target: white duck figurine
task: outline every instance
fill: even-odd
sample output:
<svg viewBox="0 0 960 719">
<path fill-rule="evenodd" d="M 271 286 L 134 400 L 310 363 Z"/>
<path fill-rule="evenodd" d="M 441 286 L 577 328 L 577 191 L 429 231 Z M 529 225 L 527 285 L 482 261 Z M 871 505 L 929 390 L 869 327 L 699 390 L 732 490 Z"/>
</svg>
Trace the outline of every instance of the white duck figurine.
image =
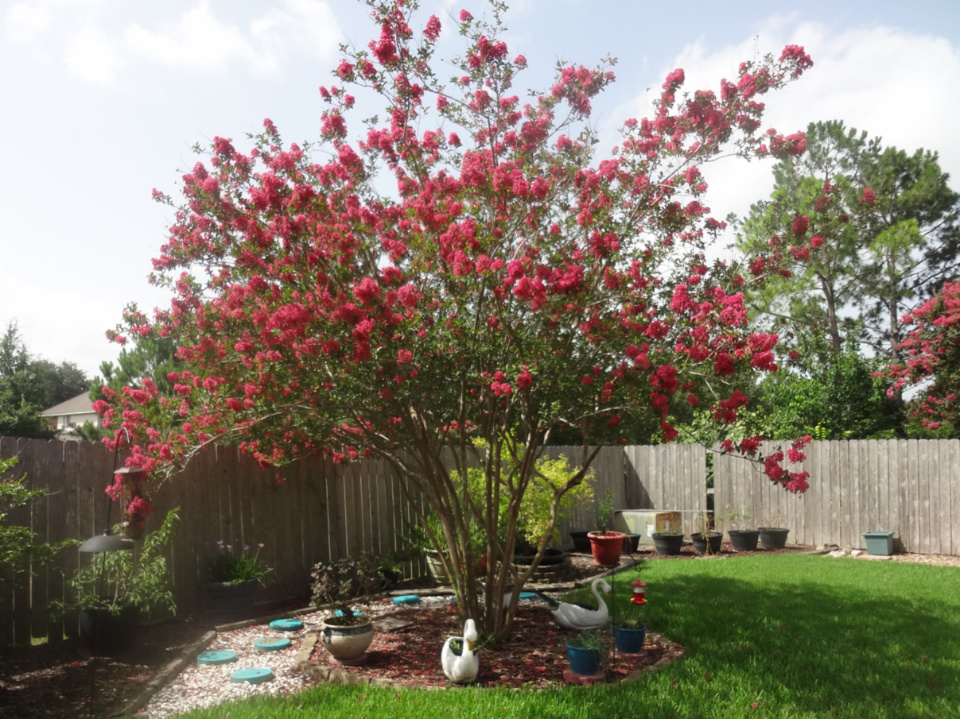
<svg viewBox="0 0 960 719">
<path fill-rule="evenodd" d="M 465 623 L 463 637 L 448 637 L 443 646 L 441 654 L 442 665 L 445 676 L 454 683 L 465 684 L 475 681 L 479 671 L 479 660 L 473 649 L 479 636 L 473 619 L 467 619 Z M 455 653 L 451 644 L 453 640 L 460 640 L 462 648 L 459 655 Z"/>
<path fill-rule="evenodd" d="M 598 585 L 602 586 L 605 596 L 609 597 L 610 585 L 602 578 L 597 577 L 592 583 L 591 589 L 598 602 L 598 610 L 591 610 L 573 603 L 562 603 L 552 612 L 558 623 L 567 628 L 580 631 L 598 629 L 606 623 L 608 616 L 608 607 L 598 591 Z"/>
</svg>

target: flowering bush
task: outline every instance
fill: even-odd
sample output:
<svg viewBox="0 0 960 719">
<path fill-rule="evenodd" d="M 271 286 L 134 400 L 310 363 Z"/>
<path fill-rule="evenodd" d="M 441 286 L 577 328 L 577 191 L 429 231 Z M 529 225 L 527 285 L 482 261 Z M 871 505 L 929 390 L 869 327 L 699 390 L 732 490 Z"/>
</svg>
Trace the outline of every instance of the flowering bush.
<svg viewBox="0 0 960 719">
<path fill-rule="evenodd" d="M 243 545 L 242 549 L 235 549 L 233 545 L 227 544 L 221 539 L 217 544 L 217 553 L 209 560 L 208 567 L 210 581 L 234 584 L 249 581 L 256 581 L 262 585 L 266 576 L 271 570 L 259 556 L 259 552 L 265 546 L 261 542 L 252 554 L 249 545 Z"/>
<path fill-rule="evenodd" d="M 728 263 L 707 261 L 706 244 L 725 226 L 700 202 L 708 186 L 700 168 L 720 154 L 782 157 L 803 152 L 804 136 L 761 132 L 762 94 L 799 76 L 812 63 L 801 47 L 787 46 L 779 57 L 742 63 L 737 78 L 712 91 L 683 94 L 684 72 L 669 73 L 652 117 L 625 121 L 619 146 L 598 160 L 590 103 L 614 78 L 610 65 L 560 67 L 554 83 L 523 100 L 513 87 L 528 61 L 507 51 L 500 2 L 492 2 L 489 21 L 462 11 L 452 30 L 466 42 L 453 81 L 433 55 L 442 26 L 438 18 L 417 18 L 417 2 L 369 2 L 379 33 L 366 48 L 346 49 L 332 86 L 322 87 L 321 139 L 329 153 L 284 142 L 270 119 L 246 154 L 225 138 L 214 138 L 209 157 L 184 176 L 184 201 L 155 266 L 154 281 L 175 293 L 170 307 L 149 318 L 131 307 L 114 339 L 155 334 L 176 339 L 185 368 L 170 374 L 174 393 L 164 395 L 153 382 L 109 392 L 97 408 L 107 422 L 137 439 L 133 459 L 146 469 L 170 470 L 215 441 L 233 441 L 266 466 L 321 452 L 338 462 L 377 456 L 394 468 L 407 490 L 424 498 L 439 520 L 439 532 L 423 523 L 433 545 L 448 550 L 461 611 L 497 640 L 509 631 L 514 611 L 501 606 L 505 593 L 518 593 L 533 571 L 511 568 L 523 498 L 535 477 L 535 462 L 556 431 L 575 427 L 585 447 L 580 463 L 550 493 L 550 521 L 537 532 L 549 537 L 564 494 L 583 483 L 599 443 L 624 441 L 622 416 L 650 416 L 667 442 L 675 439 L 671 404 L 703 401 L 718 422 L 732 422 L 748 398 L 731 384 L 745 370 L 770 373 L 776 335 L 752 336 L 744 305 L 743 286 L 779 269 L 773 258 L 747 280 Z M 348 119 L 358 104 L 350 85 L 377 102 L 364 129 L 352 135 Z M 469 467 L 482 467 L 483 501 L 476 505 L 465 490 Z M 485 555 L 505 560 L 483 564 L 471 540 L 478 525 L 486 538 Z M 764 467 L 781 486 L 790 480 L 771 464 Z"/>
</svg>

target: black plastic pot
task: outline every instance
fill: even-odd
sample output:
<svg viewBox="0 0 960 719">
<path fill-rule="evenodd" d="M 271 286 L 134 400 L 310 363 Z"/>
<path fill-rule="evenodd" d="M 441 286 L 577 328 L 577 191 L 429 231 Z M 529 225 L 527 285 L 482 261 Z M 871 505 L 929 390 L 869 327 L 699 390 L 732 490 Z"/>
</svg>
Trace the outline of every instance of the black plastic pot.
<svg viewBox="0 0 960 719">
<path fill-rule="evenodd" d="M 575 552 L 580 553 L 587 554 L 591 553 L 591 544 L 588 535 L 589 531 L 571 531 L 570 535 L 573 542 Z"/>
<path fill-rule="evenodd" d="M 681 551 L 683 543 L 683 534 L 662 534 L 654 533 L 652 536 L 657 553 L 663 555 L 678 555 Z"/>
<path fill-rule="evenodd" d="M 785 547 L 789 529 L 783 528 L 761 527 L 759 530 L 759 541 L 763 549 L 771 550 L 774 549 L 781 549 Z"/>
<path fill-rule="evenodd" d="M 541 561 L 539 566 L 554 565 L 562 563 L 566 553 L 561 549 L 557 548 L 547 548 Z M 514 555 L 514 564 L 521 565 L 531 565 L 536 555 Z"/>
<path fill-rule="evenodd" d="M 139 628 L 140 611 L 135 605 L 126 605 L 120 609 L 119 614 L 111 614 L 109 607 L 103 606 L 89 608 L 81 610 L 79 619 L 80 635 L 90 652 L 96 656 L 114 656 L 122 653 L 133 647 Z"/>
<path fill-rule="evenodd" d="M 728 532 L 734 551 L 741 552 L 756 551 L 759 538 L 759 530 L 730 530 Z"/>
<path fill-rule="evenodd" d="M 221 582 L 207 582 L 206 590 L 210 608 L 216 621 L 225 623 L 237 621 L 248 618 L 251 614 L 256 600 L 258 583 L 254 580 L 249 580 L 237 583 Z"/>
<path fill-rule="evenodd" d="M 622 552 L 624 555 L 636 553 L 638 550 L 641 535 L 628 533 L 623 541 Z"/>
<path fill-rule="evenodd" d="M 695 551 L 700 555 L 709 554 L 713 555 L 720 554 L 723 535 L 722 532 L 712 531 L 707 533 L 706 537 L 700 533 L 693 533 L 691 536 Z"/>
</svg>

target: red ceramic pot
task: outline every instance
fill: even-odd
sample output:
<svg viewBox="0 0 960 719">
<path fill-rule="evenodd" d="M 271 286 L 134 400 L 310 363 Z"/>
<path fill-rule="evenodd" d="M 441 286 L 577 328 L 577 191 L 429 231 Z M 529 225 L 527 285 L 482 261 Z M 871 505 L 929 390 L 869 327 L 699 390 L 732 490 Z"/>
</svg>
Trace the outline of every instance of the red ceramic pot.
<svg viewBox="0 0 960 719">
<path fill-rule="evenodd" d="M 588 532 L 588 537 L 591 544 L 591 550 L 596 562 L 600 565 L 608 566 L 618 564 L 624 541 L 626 535 L 622 533 L 614 531 Z"/>
</svg>

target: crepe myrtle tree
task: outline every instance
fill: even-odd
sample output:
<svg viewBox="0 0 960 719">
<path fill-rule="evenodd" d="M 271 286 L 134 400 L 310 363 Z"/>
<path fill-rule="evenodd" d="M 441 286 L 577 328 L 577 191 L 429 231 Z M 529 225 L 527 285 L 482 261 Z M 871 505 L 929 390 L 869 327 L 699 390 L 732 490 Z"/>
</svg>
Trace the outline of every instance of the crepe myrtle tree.
<svg viewBox="0 0 960 719">
<path fill-rule="evenodd" d="M 212 442 L 234 442 L 265 465 L 277 466 L 317 452 L 343 462 L 372 456 L 387 460 L 411 492 L 423 495 L 439 520 L 440 533 L 423 523 L 455 583 L 459 611 L 477 620 L 493 640 L 509 632 L 520 589 L 537 566 L 512 567 L 522 497 L 537 475 L 536 461 L 554 429 L 576 428 L 585 448 L 580 466 L 551 488 L 550 525 L 539 547 L 542 556 L 563 494 L 582 481 L 596 451 L 586 447 L 617 439 L 621 418 L 642 412 L 657 416 L 664 441 L 677 434 L 667 419 L 672 405 L 707 403 L 718 422 L 732 422 L 748 397 L 726 383 L 740 368 L 773 372 L 774 334 L 750 334 L 743 302 L 743 278 L 722 262 L 707 264 L 704 247 L 722 226 L 699 201 L 707 187 L 700 167 L 721 154 L 782 156 L 803 151 L 803 134 L 760 133 L 761 95 L 797 77 L 812 63 L 801 47 L 787 46 L 779 58 L 741 65 L 738 77 L 711 91 L 682 94 L 683 70 L 669 73 L 650 118 L 626 120 L 619 146 L 603 159 L 595 157 L 596 136 L 588 123 L 593 99 L 614 78 L 609 60 L 596 68 L 561 64 L 553 85 L 522 100 L 513 87 L 527 60 L 511 54 L 501 38 L 505 5 L 493 3 L 485 21 L 463 10 L 451 28 L 465 39 L 453 79 L 439 78 L 434 52 L 442 25 L 436 17 L 420 18 L 412 1 L 369 4 L 380 34 L 364 48 L 343 47 L 335 85 L 319 88 L 324 102 L 320 146 L 285 145 L 270 120 L 245 154 L 228 139 L 215 137 L 209 158 L 184 176 L 184 197 L 151 279 L 174 292 L 170 307 L 150 318 L 132 309 L 114 338 L 156 333 L 176 340 L 185 368 L 175 373 L 173 394 L 160 393 L 152 382 L 114 392 L 96 407 L 121 436 L 124 428 L 136 442 L 131 460 L 161 475 Z M 378 113 L 355 135 L 348 125 L 359 96 L 379 100 Z M 767 462 L 767 475 L 792 491 L 804 491 L 807 477 Z M 473 500 L 465 485 L 470 465 L 483 467 L 483 500 Z M 470 547 L 476 529 L 486 533 L 485 553 Z"/>
<path fill-rule="evenodd" d="M 893 380 L 894 385 L 890 393 L 904 391 L 913 397 L 907 403 L 907 415 L 931 435 L 957 437 L 960 432 L 958 413 L 960 409 L 960 301 L 960 283 L 947 282 L 939 293 L 904 316 L 905 335 L 901 348 L 902 362 L 894 363 L 879 375 Z"/>
</svg>

